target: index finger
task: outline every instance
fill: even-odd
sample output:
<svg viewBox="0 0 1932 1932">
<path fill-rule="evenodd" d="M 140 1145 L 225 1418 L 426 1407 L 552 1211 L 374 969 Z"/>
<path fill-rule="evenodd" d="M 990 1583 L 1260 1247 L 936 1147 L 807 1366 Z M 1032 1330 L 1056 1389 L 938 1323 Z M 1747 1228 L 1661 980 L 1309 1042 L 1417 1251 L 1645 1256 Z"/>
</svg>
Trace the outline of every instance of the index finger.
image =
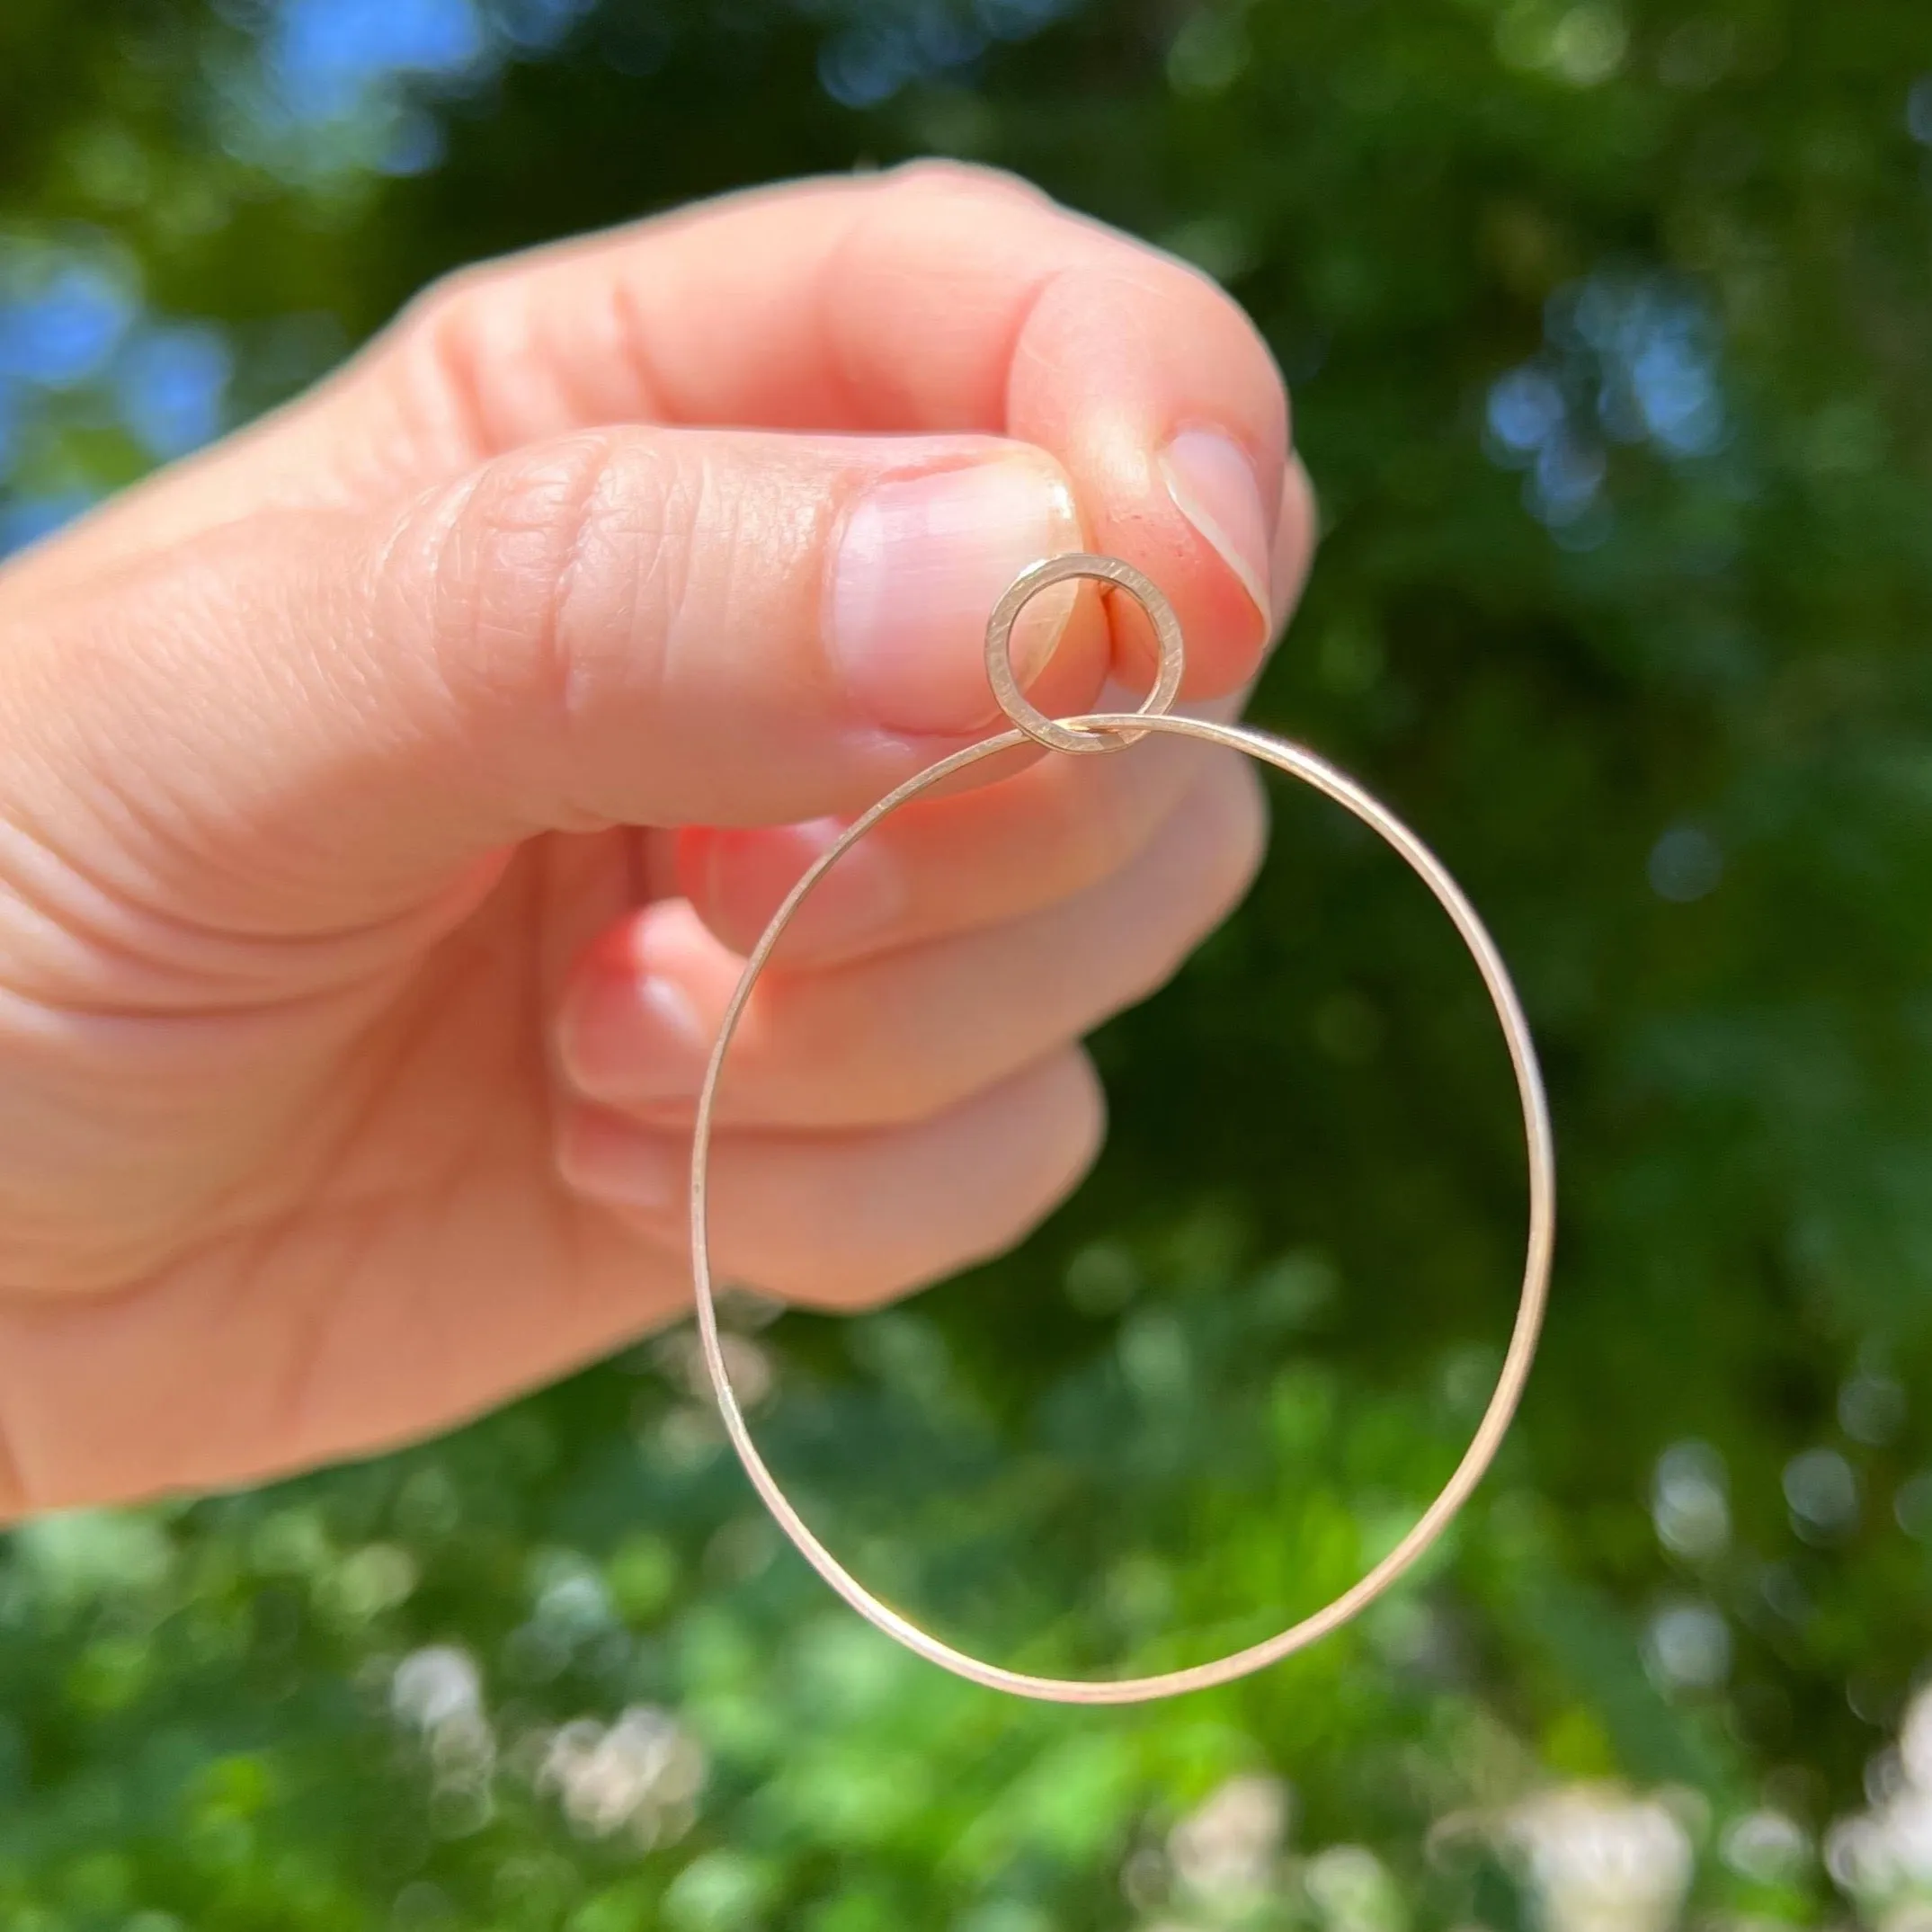
<svg viewBox="0 0 1932 1932">
<path fill-rule="evenodd" d="M 1281 378 L 1264 342 L 1238 307 L 1209 280 L 1171 256 L 1065 209 L 1009 177 L 949 165 L 920 165 L 888 174 L 810 181 L 754 191 L 463 272 L 426 293 L 340 375 L 294 408 L 178 477 L 170 502 L 142 493 L 110 518 L 143 543 L 270 502 L 358 501 L 421 489 L 511 448 L 587 427 L 638 422 L 886 433 L 986 432 L 1023 440 L 1054 454 L 1071 477 L 1090 547 L 1122 556 L 1153 577 L 1174 601 L 1189 637 L 1190 696 L 1220 695 L 1251 675 L 1270 630 L 1269 556 L 1278 547 L 1288 411 Z"/>
<path fill-rule="evenodd" d="M 925 164 L 881 176 L 807 182 L 731 198 L 654 222 L 467 272 L 430 296 L 366 376 L 416 405 L 439 391 L 448 400 L 434 420 L 447 445 L 412 452 L 417 461 L 453 467 L 521 442 L 598 422 L 637 419 L 807 430 L 998 433 L 1045 448 L 1068 470 L 1092 547 L 1127 557 L 1160 583 L 1179 608 L 1192 647 L 1189 693 L 1222 692 L 1249 674 L 1269 628 L 1269 560 L 1280 512 L 1288 432 L 1285 387 L 1267 346 L 1239 307 L 1197 271 L 999 174 Z"/>
</svg>

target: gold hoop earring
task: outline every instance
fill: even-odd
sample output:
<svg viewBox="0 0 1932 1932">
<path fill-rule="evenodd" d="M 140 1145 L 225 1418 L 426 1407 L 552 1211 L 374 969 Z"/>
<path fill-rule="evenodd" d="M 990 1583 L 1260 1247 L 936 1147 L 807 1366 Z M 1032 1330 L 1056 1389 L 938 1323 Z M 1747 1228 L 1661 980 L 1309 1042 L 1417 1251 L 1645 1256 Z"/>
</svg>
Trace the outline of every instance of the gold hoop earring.
<svg viewBox="0 0 1932 1932">
<path fill-rule="evenodd" d="M 701 1350 L 728 1436 L 751 1481 L 780 1528 L 831 1587 L 869 1624 L 930 1662 L 984 1687 L 1041 1701 L 1094 1705 L 1139 1703 L 1224 1684 L 1285 1658 L 1333 1631 L 1387 1590 L 1435 1542 L 1486 1473 L 1511 1420 L 1533 1360 L 1547 1299 L 1555 1220 L 1554 1153 L 1548 1108 L 1531 1034 L 1503 959 L 1482 921 L 1445 866 L 1402 821 L 1352 779 L 1304 747 L 1252 729 L 1173 714 L 1169 708 L 1180 685 L 1183 653 L 1180 628 L 1169 601 L 1145 575 L 1117 558 L 1079 553 L 1046 559 L 1020 574 L 1000 601 L 988 625 L 987 660 L 992 688 L 1014 727 L 942 759 L 890 791 L 859 818 L 821 855 L 788 895 L 747 958 L 713 1047 L 698 1103 L 690 1180 L 691 1247 Z M 752 1441 L 729 1379 L 720 1341 L 708 1252 L 708 1186 L 716 1099 L 731 1042 L 759 977 L 803 901 L 840 858 L 888 815 L 952 776 L 1031 741 L 1053 751 L 1083 755 L 1122 750 L 1150 732 L 1191 738 L 1253 756 L 1317 789 L 1378 833 L 1429 886 L 1474 959 L 1505 1037 L 1520 1100 L 1530 1183 L 1525 1270 L 1509 1343 L 1491 1396 L 1466 1451 L 1441 1491 L 1405 1536 L 1350 1589 L 1309 1616 L 1255 1644 L 1200 1664 L 1145 1677 L 1091 1681 L 1034 1676 L 996 1666 L 948 1645 L 874 1596 L 842 1566 L 797 1513 Z M 1011 626 L 1024 604 L 1042 589 L 1074 578 L 1092 578 L 1133 594 L 1151 618 L 1161 651 L 1156 684 L 1139 711 L 1048 719 L 1019 690 L 1008 654 Z"/>
</svg>

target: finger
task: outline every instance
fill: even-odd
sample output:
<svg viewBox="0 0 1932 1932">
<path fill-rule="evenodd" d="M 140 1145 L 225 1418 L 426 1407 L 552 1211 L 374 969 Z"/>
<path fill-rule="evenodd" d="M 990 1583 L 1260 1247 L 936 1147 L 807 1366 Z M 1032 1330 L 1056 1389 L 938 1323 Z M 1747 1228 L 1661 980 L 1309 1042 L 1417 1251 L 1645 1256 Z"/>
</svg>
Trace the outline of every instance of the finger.
<svg viewBox="0 0 1932 1932">
<path fill-rule="evenodd" d="M 787 1127 L 866 1126 L 918 1119 L 1001 1079 L 1153 992 L 1242 895 L 1260 859 L 1265 816 L 1259 782 L 1243 760 L 1215 762 L 1136 860 L 1080 896 L 1008 923 L 823 972 L 773 973 L 760 984 L 740 1027 L 718 1099 L 722 1121 Z M 610 1108 L 672 1117 L 686 1116 L 742 962 L 721 948 L 681 903 L 646 909 L 594 949 L 566 993 L 556 1028 L 560 1065 L 576 1092 Z"/>
<path fill-rule="evenodd" d="M 1189 695 L 1223 693 L 1250 674 L 1270 611 L 1269 536 L 1275 527 L 1288 429 L 1282 381 L 1264 343 L 1236 305 L 1193 268 L 985 172 L 926 165 L 880 176 L 797 183 L 468 272 L 433 289 L 314 401 L 195 469 L 192 487 L 166 501 L 150 491 L 112 516 L 113 541 L 161 544 L 198 521 L 242 515 L 263 503 L 360 504 L 434 483 L 502 452 L 588 427 L 636 422 L 1005 435 L 1047 450 L 1071 476 L 1095 548 L 1123 556 L 1152 575 L 1176 602 L 1190 642 Z M 1119 637 L 1123 675 L 1145 682 L 1146 638 L 1129 622 Z"/>
<path fill-rule="evenodd" d="M 419 904 L 427 883 L 535 832 L 623 824 L 785 822 L 861 806 L 989 718 L 983 625 L 1005 581 L 1028 560 L 1078 541 L 1065 476 L 1036 450 L 980 439 L 827 439 L 635 429 L 592 433 L 506 456 L 396 512 L 327 519 L 265 515 L 75 592 L 0 632 L 0 727 L 11 750 L 4 786 L 12 821 L 58 854 L 80 826 L 135 874 L 120 895 L 253 933 L 364 923 Z M 1064 585 L 1031 605 L 1015 642 L 1045 708 L 1079 708 L 1099 686 L 1108 646 L 1094 593 Z"/>
<path fill-rule="evenodd" d="M 1295 609 L 1312 566 L 1320 532 L 1320 513 L 1312 480 L 1299 455 L 1292 455 L 1286 467 L 1281 504 L 1271 545 L 1271 582 L 1274 599 L 1273 623 L 1277 639 Z"/>
<path fill-rule="evenodd" d="M 714 1276 L 824 1308 L 867 1307 L 957 1271 L 1011 1247 L 1071 1191 L 1092 1162 L 1103 1135 L 1104 1102 L 1085 1055 L 1068 1047 L 938 1115 L 896 1129 L 828 1134 L 721 1133 L 711 1161 L 709 1233 Z M 558 1163 L 566 1183 L 585 1197 L 613 1208 L 663 1245 L 681 1251 L 688 1242 L 690 1135 L 650 1129 L 613 1113 L 579 1107 L 559 1125 Z"/>
<path fill-rule="evenodd" d="M 918 800 L 882 822 L 821 877 L 788 924 L 776 960 L 786 967 L 819 967 L 1020 916 L 1091 886 L 1141 851 L 1216 752 L 1171 737 L 1148 736 L 1128 758 L 1049 758 L 993 785 Z M 681 894 L 727 950 L 748 955 L 790 889 L 846 828 L 847 820 L 826 818 L 785 827 L 689 828 L 677 835 L 666 893 Z M 1285 606 L 1291 606 L 1307 570 L 1313 523 L 1308 480 L 1297 461 L 1290 463 L 1278 539 L 1277 576 Z M 1239 713 L 1238 696 L 1196 708 L 1200 715 L 1225 718 Z"/>
<path fill-rule="evenodd" d="M 472 456 L 579 425 L 587 419 L 1004 434 L 1048 450 L 1069 471 L 1097 548 L 1128 557 L 1168 590 L 1194 645 L 1189 694 L 1214 695 L 1247 676 L 1268 626 L 1269 548 L 1287 442 L 1285 392 L 1272 356 L 1238 306 L 1194 269 L 986 172 L 927 165 L 880 177 L 798 183 L 459 278 L 402 326 L 394 361 L 369 376 L 398 401 L 441 396 L 435 417 L 456 451 Z"/>
<path fill-rule="evenodd" d="M 1066 465 L 1100 548 L 1128 556 L 1169 590 L 1198 645 L 1190 693 L 1218 692 L 1246 674 L 1267 624 L 1269 545 L 1287 442 L 1285 390 L 1271 356 L 1238 306 L 1194 269 L 984 172 L 924 165 L 880 178 L 800 183 L 462 279 L 429 301 L 389 378 L 406 397 L 441 393 L 441 420 L 476 454 L 601 418 L 1004 434 L 1044 447 Z"/>
<path fill-rule="evenodd" d="M 1149 738 L 1128 757 L 1049 758 L 1000 783 L 908 805 L 869 832 L 824 875 L 792 918 L 775 959 L 777 967 L 820 969 L 1015 919 L 1080 895 L 1137 857 L 1202 773 L 1211 751 L 1182 740 Z M 748 955 L 791 886 L 843 831 L 849 821 L 829 817 L 785 827 L 687 830 L 677 841 L 676 885 L 693 912 L 730 954 Z"/>
</svg>

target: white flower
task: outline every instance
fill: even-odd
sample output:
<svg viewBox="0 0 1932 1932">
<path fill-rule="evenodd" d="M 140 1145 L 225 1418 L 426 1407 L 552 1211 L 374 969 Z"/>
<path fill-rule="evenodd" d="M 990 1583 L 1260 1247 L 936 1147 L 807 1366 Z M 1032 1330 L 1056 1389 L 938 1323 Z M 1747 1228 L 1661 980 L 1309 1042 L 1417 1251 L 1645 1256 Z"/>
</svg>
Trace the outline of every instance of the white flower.
<svg viewBox="0 0 1932 1932">
<path fill-rule="evenodd" d="M 770 1351 L 752 1338 L 727 1330 L 720 1333 L 719 1343 L 726 1372 L 743 1410 L 757 1408 L 771 1392 L 776 1377 L 776 1364 Z M 695 1399 L 708 1405 L 713 1401 L 713 1393 L 700 1340 L 693 1328 L 682 1328 L 663 1337 L 655 1346 L 655 1357 L 670 1378 Z"/>
<path fill-rule="evenodd" d="M 1839 1822 L 1827 1837 L 1827 1863 L 1832 1877 L 1843 1888 L 1865 1901 L 1885 1902 L 1902 1892 L 1932 1890 L 1932 1793 L 1912 1784 L 1873 1811 Z"/>
<path fill-rule="evenodd" d="M 1304 1886 L 1328 1932 L 1401 1932 L 1407 1916 L 1393 1878 L 1380 1860 L 1365 1847 L 1344 1845 L 1327 1848 L 1310 1860 L 1304 1873 Z"/>
<path fill-rule="evenodd" d="M 390 1689 L 390 1709 L 399 1722 L 426 1733 L 458 1717 L 481 1714 L 481 1675 L 468 1652 L 455 1646 L 437 1645 L 423 1648 L 404 1657 L 395 1669 Z"/>
<path fill-rule="evenodd" d="M 701 1749 L 668 1713 L 649 1705 L 628 1706 L 610 1727 L 586 1717 L 564 1725 L 551 1736 L 537 1779 L 539 1790 L 555 1790 L 571 1823 L 586 1835 L 604 1838 L 628 1828 L 645 1845 L 657 1844 L 680 1835 L 688 1825 L 705 1768 Z"/>
<path fill-rule="evenodd" d="M 1720 1611 L 1707 1602 L 1687 1601 L 1664 1605 L 1652 1617 L 1644 1639 L 1645 1663 L 1653 1679 L 1664 1689 L 1709 1689 L 1722 1683 L 1729 1674 L 1732 1654 L 1730 1629 Z"/>
<path fill-rule="evenodd" d="M 1634 1797 L 1614 1787 L 1579 1785 L 1545 1794 L 1519 1807 L 1511 1818 L 1511 1834 L 1527 1857 L 1531 1892 L 1545 1932 L 1662 1932 L 1675 1921 L 1692 1876 L 1692 1847 L 1683 1824 L 1662 1802 Z"/>
<path fill-rule="evenodd" d="M 480 1674 L 469 1653 L 456 1646 L 436 1645 L 413 1652 L 398 1663 L 390 1680 L 390 1707 L 396 1720 L 420 1733 L 427 1749 L 438 1791 L 479 1793 L 488 1785 L 495 1767 L 497 1741 L 483 1705 Z"/>
<path fill-rule="evenodd" d="M 1885 1751 L 1874 1760 L 1867 1777 L 1868 1809 L 1834 1823 L 1825 1839 L 1825 1863 L 1833 1882 L 1856 1900 L 1867 1917 L 1883 1917 L 1888 1928 L 1915 1906 L 1932 1902 L 1932 1690 L 1921 1691 L 1906 1711 L 1897 1749 Z"/>
<path fill-rule="evenodd" d="M 1229 1778 L 1174 1827 L 1169 1840 L 1169 1855 L 1177 1876 L 1189 1890 L 1209 1901 L 1250 1895 L 1266 1891 L 1288 1829 L 1291 1802 L 1289 1788 L 1278 1778 L 1251 1773 Z"/>
<path fill-rule="evenodd" d="M 1932 1692 L 1921 1692 L 1908 1707 L 1900 1733 L 1899 1753 L 1908 1779 L 1923 1790 L 1932 1790 Z"/>
<path fill-rule="evenodd" d="M 1674 1445 L 1659 1458 L 1652 1482 L 1652 1514 L 1659 1540 L 1674 1554 L 1692 1562 L 1711 1558 L 1724 1548 L 1732 1534 L 1724 1463 L 1715 1451 L 1701 1442 L 1688 1441 Z"/>
<path fill-rule="evenodd" d="M 1812 1854 L 1810 1836 L 1795 1821 L 1777 1811 L 1767 1809 L 1753 1812 L 1736 1820 L 1727 1830 L 1723 1839 L 1723 1855 L 1726 1863 L 1741 1875 L 1760 1884 L 1792 1881 L 1803 1868 Z"/>
</svg>

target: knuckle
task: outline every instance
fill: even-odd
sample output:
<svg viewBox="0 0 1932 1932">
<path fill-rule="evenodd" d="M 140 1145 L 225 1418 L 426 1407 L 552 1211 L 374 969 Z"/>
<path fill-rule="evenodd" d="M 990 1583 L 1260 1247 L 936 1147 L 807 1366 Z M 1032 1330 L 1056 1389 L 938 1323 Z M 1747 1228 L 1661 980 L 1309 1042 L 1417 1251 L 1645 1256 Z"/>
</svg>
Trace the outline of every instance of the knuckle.
<svg viewBox="0 0 1932 1932">
<path fill-rule="evenodd" d="M 495 299 L 500 272 L 494 264 L 476 264 L 444 274 L 413 298 L 382 335 L 378 367 L 396 369 L 402 378 L 397 392 L 414 411 L 423 409 L 425 401 L 441 415 L 443 434 L 459 450 L 484 451 L 499 446 L 487 374 L 512 316 L 506 305 Z"/>
<path fill-rule="evenodd" d="M 436 356 L 468 347 L 481 307 L 475 300 L 485 271 L 476 263 L 443 273 L 412 296 L 388 326 L 388 337 L 410 349 Z"/>
<path fill-rule="evenodd" d="M 1008 169 L 943 157 L 921 157 L 898 165 L 880 177 L 880 185 L 886 191 L 902 194 L 957 196 L 993 199 L 1007 201 L 1020 200 L 1036 206 L 1049 206 L 1049 198 L 1035 184 Z"/>
<path fill-rule="evenodd" d="M 590 438 L 535 455 L 522 453 L 488 464 L 461 488 L 448 516 L 436 524 L 428 559 L 433 609 L 432 630 L 448 686 L 473 702 L 548 710 L 568 682 L 564 655 L 565 617 L 585 533 L 603 488 L 604 454 Z"/>
<path fill-rule="evenodd" d="M 545 735 L 571 739 L 587 712 L 602 705 L 614 686 L 651 677 L 655 655 L 634 647 L 639 636 L 662 636 L 684 589 L 682 564 L 696 509 L 679 473 L 635 440 L 587 433 L 495 459 L 410 513 L 387 556 L 395 566 L 391 590 L 418 606 L 443 690 L 476 726 L 513 728 L 520 743 Z"/>
<path fill-rule="evenodd" d="M 418 290 L 405 305 L 392 326 L 405 335 L 431 335 L 447 323 L 469 321 L 472 298 L 482 289 L 495 280 L 501 272 L 494 261 L 469 263 L 441 272 Z"/>
</svg>

